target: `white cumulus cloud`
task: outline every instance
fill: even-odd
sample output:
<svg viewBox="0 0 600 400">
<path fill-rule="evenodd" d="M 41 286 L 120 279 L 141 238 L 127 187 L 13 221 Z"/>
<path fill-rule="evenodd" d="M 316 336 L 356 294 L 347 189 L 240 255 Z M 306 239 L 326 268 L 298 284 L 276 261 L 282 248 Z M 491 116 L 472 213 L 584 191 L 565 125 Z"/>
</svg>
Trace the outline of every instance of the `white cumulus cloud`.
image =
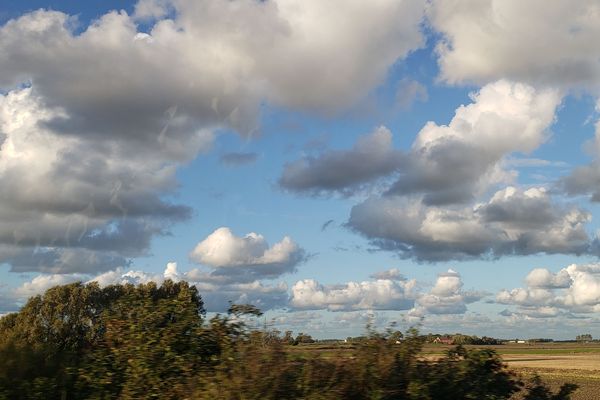
<svg viewBox="0 0 600 400">
<path fill-rule="evenodd" d="M 509 187 L 495 193 L 486 203 L 477 203 L 469 206 L 446 207 L 425 205 L 417 200 L 397 196 L 373 197 L 353 207 L 348 225 L 371 240 L 373 244 L 381 248 L 399 252 L 401 256 L 426 261 L 488 257 L 499 257 L 512 254 L 561 253 L 581 254 L 595 251 L 593 243 L 585 228 L 591 217 L 589 213 L 571 205 L 556 204 L 543 188 L 532 188 L 525 190 Z"/>
<path fill-rule="evenodd" d="M 196 245 L 190 254 L 190 259 L 195 262 L 211 268 L 212 272 L 203 276 L 207 280 L 219 280 L 219 276 L 224 280 L 240 282 L 266 278 L 274 278 L 286 273 L 293 272 L 298 265 L 306 260 L 307 256 L 306 252 L 288 236 L 284 237 L 281 241 L 270 246 L 262 235 L 252 232 L 242 237 L 236 236 L 228 227 L 220 227 Z M 196 274 L 200 277 L 202 273 L 197 270 Z"/>
<path fill-rule="evenodd" d="M 444 36 L 437 44 L 436 49 L 438 54 L 441 78 L 450 83 L 477 83 L 482 84 L 502 78 L 506 78 L 541 85 L 569 88 L 581 88 L 597 92 L 600 86 L 600 46 L 596 39 L 600 33 L 600 7 L 595 0 L 576 1 L 560 0 L 551 1 L 537 0 L 523 2 L 518 0 L 433 0 L 428 10 L 428 19 L 432 27 Z"/>
<path fill-rule="evenodd" d="M 600 311 L 600 264 L 572 264 L 555 273 L 543 268 L 537 268 L 532 270 L 525 279 L 527 287 L 500 291 L 495 298 L 498 303 L 516 306 L 519 313 L 534 317 L 544 317 L 566 315 L 583 315 Z M 553 309 L 554 315 L 550 314 Z"/>
<path fill-rule="evenodd" d="M 416 280 L 399 281 L 390 279 L 381 279 L 359 282 L 351 282 L 341 285 L 323 285 L 312 279 L 305 279 L 295 283 L 291 289 L 290 306 L 295 309 L 327 309 L 331 311 L 370 310 L 407 310 L 413 306 L 415 296 Z"/>
<path fill-rule="evenodd" d="M 410 311 L 409 315 L 413 317 L 420 317 L 428 315 L 453 314 L 464 314 L 467 310 L 467 304 L 475 302 L 483 298 L 486 294 L 479 292 L 462 290 L 463 284 L 461 275 L 450 268 L 447 272 L 439 274 L 437 279 L 432 289 L 426 293 L 422 293 L 417 297 L 415 307 Z"/>
</svg>

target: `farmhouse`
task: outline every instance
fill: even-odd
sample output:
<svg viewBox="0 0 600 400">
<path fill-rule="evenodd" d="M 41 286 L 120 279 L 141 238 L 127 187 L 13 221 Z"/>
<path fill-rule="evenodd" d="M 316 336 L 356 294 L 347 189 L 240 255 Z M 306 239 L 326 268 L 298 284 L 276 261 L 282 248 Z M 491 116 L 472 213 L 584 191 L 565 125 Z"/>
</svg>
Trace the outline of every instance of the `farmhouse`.
<svg viewBox="0 0 600 400">
<path fill-rule="evenodd" d="M 436 343 L 448 345 L 453 345 L 454 343 L 454 339 L 450 337 L 436 337 L 433 341 L 433 343 Z"/>
</svg>

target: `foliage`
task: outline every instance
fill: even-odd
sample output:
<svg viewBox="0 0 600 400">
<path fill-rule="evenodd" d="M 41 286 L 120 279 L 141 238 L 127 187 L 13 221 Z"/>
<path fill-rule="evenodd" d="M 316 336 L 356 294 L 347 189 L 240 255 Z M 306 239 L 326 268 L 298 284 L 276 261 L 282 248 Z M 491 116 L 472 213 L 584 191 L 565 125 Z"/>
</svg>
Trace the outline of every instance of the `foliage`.
<svg viewBox="0 0 600 400">
<path fill-rule="evenodd" d="M 301 343 L 305 344 L 314 343 L 315 341 L 311 336 L 302 332 L 300 332 L 295 339 L 293 343 L 295 345 L 301 344 Z"/>
<path fill-rule="evenodd" d="M 582 334 L 576 336 L 576 340 L 579 342 L 589 342 L 593 340 L 593 338 L 591 334 Z"/>
<path fill-rule="evenodd" d="M 218 314 L 205 321 L 202 300 L 195 287 L 167 280 L 161 286 L 151 283 L 137 286 L 119 285 L 101 288 L 96 284 L 78 283 L 52 288 L 43 295 L 31 298 L 20 312 L 0 318 L 0 399 L 191 399 L 224 399 L 228 400 L 279 399 L 331 400 L 335 399 L 380 400 L 405 399 L 413 400 L 444 399 L 506 399 L 520 391 L 526 400 L 567 400 L 575 389 L 576 385 L 564 385 L 555 395 L 537 378 L 526 384 L 506 369 L 493 349 L 468 350 L 458 345 L 439 360 L 424 360 L 419 356 L 426 338 L 413 329 L 404 333 L 390 328 L 381 334 L 367 326 L 367 334 L 346 347 L 345 351 L 324 355 L 314 352 L 302 353 L 289 346 L 300 343 L 306 346 L 314 341 L 309 335 L 300 332 L 294 339 L 292 331 L 254 330 L 248 328 L 247 319 L 262 316 L 260 310 L 250 305 L 231 305 L 226 315 Z"/>
<path fill-rule="evenodd" d="M 433 343 L 438 338 L 450 338 L 453 344 L 458 345 L 499 345 L 503 342 L 497 339 L 485 336 L 482 337 L 465 335 L 457 333 L 455 334 L 447 334 L 443 335 L 437 334 L 432 334 L 430 333 L 424 336 L 424 340 L 428 343 Z"/>
<path fill-rule="evenodd" d="M 567 383 L 562 385 L 557 394 L 553 394 L 542 381 L 540 377 L 536 375 L 530 381 L 527 386 L 527 393 L 524 397 L 524 400 L 569 400 L 572 393 L 576 390 L 578 386 L 574 384 Z"/>
<path fill-rule="evenodd" d="M 160 288 L 153 283 L 136 287 L 128 286 L 122 296 L 103 312 L 102 317 L 104 329 L 103 336 L 85 359 L 85 365 L 79 369 L 79 393 L 88 392 L 96 397 L 119 397 L 125 399 L 154 398 L 182 398 L 186 392 L 186 381 L 194 375 L 202 363 L 201 351 L 205 337 L 202 333 L 202 322 L 201 317 L 202 303 L 195 289 L 182 282 L 176 284 L 167 280 Z"/>
<path fill-rule="evenodd" d="M 31 298 L 19 313 L 0 319 L 0 397 L 15 399 L 92 398 L 96 397 L 147 398 L 153 393 L 162 398 L 166 387 L 178 390 L 182 379 L 190 375 L 197 363 L 201 361 L 203 304 L 195 288 L 184 282 L 176 283 L 167 280 L 160 288 L 153 283 L 138 286 L 128 285 L 109 286 L 103 289 L 96 284 L 85 284 L 78 283 L 52 288 L 43 295 Z"/>
<path fill-rule="evenodd" d="M 507 399 L 514 393 L 520 390 L 521 382 L 510 372 L 505 369 L 499 357 L 494 351 L 489 349 L 473 350 L 467 350 L 460 345 L 448 351 L 447 355 L 436 363 L 419 362 L 418 367 L 418 376 L 423 382 L 413 398 L 420 399 Z"/>
</svg>

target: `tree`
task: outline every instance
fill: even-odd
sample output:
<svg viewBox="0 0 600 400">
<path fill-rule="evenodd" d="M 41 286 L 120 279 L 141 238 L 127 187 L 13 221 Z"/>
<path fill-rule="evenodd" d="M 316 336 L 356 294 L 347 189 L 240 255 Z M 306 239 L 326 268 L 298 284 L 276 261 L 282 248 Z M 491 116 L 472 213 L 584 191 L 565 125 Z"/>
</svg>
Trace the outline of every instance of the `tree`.
<svg viewBox="0 0 600 400">
<path fill-rule="evenodd" d="M 395 343 L 402 341 L 404 336 L 402 332 L 398 330 L 395 330 L 389 334 L 389 340 Z"/>
<path fill-rule="evenodd" d="M 82 392 L 89 388 L 93 393 L 108 397 L 117 397 L 126 399 L 147 398 L 183 398 L 188 381 L 200 366 L 203 343 L 201 312 L 203 312 L 203 303 L 195 287 L 183 282 L 175 283 L 167 279 L 159 288 L 154 282 L 135 287 L 128 285 L 124 294 L 102 313 L 102 321 L 105 328 L 104 334 L 98 344 L 86 359 L 86 366 L 80 369 L 82 383 L 78 389 Z"/>
<path fill-rule="evenodd" d="M 593 338 L 591 334 L 582 334 L 576 336 L 576 340 L 579 342 L 590 342 L 594 339 Z"/>
<path fill-rule="evenodd" d="M 302 332 L 300 332 L 297 336 L 294 341 L 294 344 L 307 343 L 314 343 L 315 341 L 311 336 Z"/>
<path fill-rule="evenodd" d="M 101 289 L 98 285 L 77 283 L 51 288 L 44 295 L 32 297 L 19 313 L 0 318 L 0 397 L 15 399 L 53 399 L 103 397 L 140 398 L 154 394 L 163 398 L 180 398 L 176 394 L 202 360 L 203 339 L 202 328 L 203 303 L 195 287 L 184 282 L 174 283 L 168 279 L 159 287 L 153 283 L 142 285 L 116 285 Z"/>
<path fill-rule="evenodd" d="M 294 343 L 293 332 L 294 331 L 289 330 L 287 331 L 285 331 L 283 342 L 284 343 L 288 345 L 292 345 Z"/>
<path fill-rule="evenodd" d="M 97 341 L 104 329 L 99 316 L 109 303 L 120 295 L 120 288 L 111 287 L 103 290 L 96 284 L 73 283 L 73 284 L 54 287 L 48 290 L 42 295 L 32 297 L 19 312 L 0 319 L 0 393 L 5 393 L 7 398 L 38 398 L 57 399 L 74 392 L 77 378 L 76 371 L 83 362 L 83 356 Z"/>
</svg>

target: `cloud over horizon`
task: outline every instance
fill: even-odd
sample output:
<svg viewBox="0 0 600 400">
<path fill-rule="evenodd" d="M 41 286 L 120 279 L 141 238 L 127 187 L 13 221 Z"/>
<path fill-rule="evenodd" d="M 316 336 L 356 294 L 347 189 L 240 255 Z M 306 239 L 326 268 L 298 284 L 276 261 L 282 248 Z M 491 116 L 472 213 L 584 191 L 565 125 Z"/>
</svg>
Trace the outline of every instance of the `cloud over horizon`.
<svg viewBox="0 0 600 400">
<path fill-rule="evenodd" d="M 373 281 L 351 282 L 340 285 L 322 285 L 313 279 L 305 279 L 295 283 L 291 290 L 290 304 L 294 309 L 305 310 L 313 310 L 326 309 L 332 311 L 367 310 L 407 310 L 413 306 L 416 281 L 401 281 L 389 279 L 378 279 Z"/>
<path fill-rule="evenodd" d="M 173 224 L 188 219 L 193 212 L 189 206 L 164 200 L 178 190 L 176 170 L 211 148 L 217 131 L 230 128 L 246 138 L 258 134 L 261 102 L 311 112 L 336 113 L 354 104 L 385 79 L 389 66 L 424 43 L 419 27 L 423 14 L 422 2 L 373 2 L 367 11 L 358 2 L 320 3 L 239 1 L 235 2 L 175 0 L 169 1 L 142 0 L 135 5 L 135 15 L 114 11 L 101 15 L 88 26 L 76 30 L 77 19 L 59 11 L 39 10 L 26 13 L 0 26 L 0 128 L 0 218 L 0 263 L 9 263 L 13 272 L 86 273 L 105 271 L 129 264 L 130 259 L 148 254 L 152 238 L 166 234 Z M 251 162 L 252 156 L 228 156 L 225 163 Z M 314 17 L 330 21 L 319 28 L 311 22 Z M 149 26 L 146 32 L 141 31 L 141 22 Z"/>
<path fill-rule="evenodd" d="M 554 273 L 544 268 L 538 268 L 531 270 L 525 279 L 527 285 L 525 288 L 505 289 L 497 293 L 496 299 L 498 303 L 517 307 L 517 312 L 534 317 L 552 317 L 563 314 L 588 314 L 600 311 L 600 264 L 572 264 Z"/>
</svg>

